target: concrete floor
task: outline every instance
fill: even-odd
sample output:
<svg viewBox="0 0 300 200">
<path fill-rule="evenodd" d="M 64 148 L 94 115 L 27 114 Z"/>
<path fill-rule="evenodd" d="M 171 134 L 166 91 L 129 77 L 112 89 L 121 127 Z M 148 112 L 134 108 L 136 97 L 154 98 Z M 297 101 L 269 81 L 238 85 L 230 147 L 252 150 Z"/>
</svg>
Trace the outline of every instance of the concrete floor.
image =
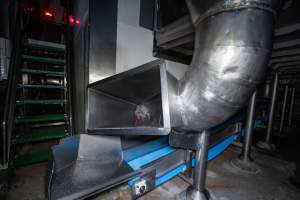
<svg viewBox="0 0 300 200">
<path fill-rule="evenodd" d="M 212 199 L 221 200 L 287 200 L 300 200 L 300 191 L 291 182 L 291 177 L 295 176 L 296 165 L 294 163 L 282 160 L 254 151 L 252 156 L 255 160 L 256 164 L 260 167 L 260 173 L 253 175 L 247 175 L 233 168 L 229 161 L 237 157 L 238 152 L 233 148 L 229 148 L 219 157 L 209 162 L 208 169 L 207 188 L 211 195 Z M 47 164 L 37 164 L 31 166 L 19 168 L 15 170 L 15 175 L 12 181 L 10 192 L 5 196 L 0 196 L 0 200 L 37 200 L 44 199 L 45 177 Z M 152 199 L 179 199 L 178 195 L 188 187 L 188 184 L 180 178 L 177 177 L 172 180 L 157 188 L 139 199 L 145 200 Z M 125 184 L 92 198 L 94 200 L 112 200 L 131 199 L 130 192 L 130 188 Z"/>
</svg>

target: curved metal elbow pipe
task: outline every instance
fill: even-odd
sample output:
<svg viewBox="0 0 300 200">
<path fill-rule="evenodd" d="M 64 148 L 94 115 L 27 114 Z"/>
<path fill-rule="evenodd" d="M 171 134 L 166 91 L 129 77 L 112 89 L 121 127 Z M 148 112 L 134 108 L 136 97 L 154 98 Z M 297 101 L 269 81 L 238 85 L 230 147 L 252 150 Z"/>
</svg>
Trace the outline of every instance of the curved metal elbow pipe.
<svg viewBox="0 0 300 200">
<path fill-rule="evenodd" d="M 181 106 L 183 128 L 195 130 L 201 130 L 209 128 L 221 123 L 233 115 L 245 104 L 260 82 L 264 77 L 272 47 L 274 16 L 279 6 L 279 0 L 187 0 L 187 4 L 190 12 L 191 18 L 195 26 L 195 46 L 191 69 L 186 73 L 179 83 L 179 99 Z"/>
</svg>

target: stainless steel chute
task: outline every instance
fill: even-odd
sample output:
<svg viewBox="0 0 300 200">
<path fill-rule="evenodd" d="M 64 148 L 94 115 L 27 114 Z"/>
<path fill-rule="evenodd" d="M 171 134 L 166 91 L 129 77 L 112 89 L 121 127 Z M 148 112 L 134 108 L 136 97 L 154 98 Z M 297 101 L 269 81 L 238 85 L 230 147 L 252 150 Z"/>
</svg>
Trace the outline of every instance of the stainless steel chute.
<svg viewBox="0 0 300 200">
<path fill-rule="evenodd" d="M 199 131 L 210 128 L 223 122 L 238 111 L 247 101 L 260 82 L 264 78 L 272 48 L 273 28 L 276 11 L 279 6 L 279 0 L 264 0 L 202 1 L 186 0 L 195 29 L 195 47 L 191 66 L 179 81 L 167 71 L 172 67 L 168 62 L 156 61 L 126 72 L 108 78 L 90 85 L 89 90 L 87 128 L 89 133 L 114 134 L 161 135 L 169 133 L 171 129 L 190 131 Z"/>
</svg>

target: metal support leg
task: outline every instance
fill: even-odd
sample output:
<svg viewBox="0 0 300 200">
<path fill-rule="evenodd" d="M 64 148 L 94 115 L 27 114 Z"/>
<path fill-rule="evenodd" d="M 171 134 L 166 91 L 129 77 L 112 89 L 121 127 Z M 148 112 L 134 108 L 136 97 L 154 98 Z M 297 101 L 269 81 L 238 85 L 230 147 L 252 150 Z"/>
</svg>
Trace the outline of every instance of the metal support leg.
<svg viewBox="0 0 300 200">
<path fill-rule="evenodd" d="M 270 80 L 267 80 L 264 87 L 264 96 L 265 98 L 269 98 L 270 96 L 271 85 Z"/>
<path fill-rule="evenodd" d="M 288 126 L 290 127 L 292 126 L 293 116 L 294 107 L 295 97 L 295 88 L 292 88 L 290 103 L 290 105 L 288 117 Z"/>
<path fill-rule="evenodd" d="M 190 178 L 192 178 L 192 173 L 193 175 L 192 170 L 192 161 L 194 156 L 194 152 L 190 150 L 187 151 L 189 152 L 188 155 L 189 156 L 188 169 L 187 176 Z"/>
<path fill-rule="evenodd" d="M 2 153 L 0 157 L 0 167 L 7 164 L 7 158 L 6 160 L 7 152 L 7 144 L 6 131 L 5 122 L 3 121 L 1 125 L 3 126 L 1 126 L 2 130 L 2 139 L 1 137 L 2 143 L 1 147 L 2 149 Z"/>
<path fill-rule="evenodd" d="M 246 130 L 244 140 L 242 156 L 244 162 L 249 162 L 251 151 L 251 145 L 253 133 L 253 128 L 255 115 L 256 97 L 256 91 L 255 91 L 252 96 L 248 108 L 247 115 Z"/>
<path fill-rule="evenodd" d="M 269 116 L 268 114 L 269 119 L 268 120 L 267 131 L 265 141 L 261 141 L 256 145 L 259 147 L 263 149 L 269 150 L 270 151 L 275 149 L 275 146 L 271 144 L 270 143 L 270 139 L 272 131 L 273 126 L 273 122 L 275 106 L 277 94 L 278 86 L 278 74 L 276 71 L 273 82 L 273 87 L 271 101 L 269 111 Z"/>
<path fill-rule="evenodd" d="M 186 195 L 186 199 L 189 200 L 205 200 L 209 199 L 209 195 L 207 191 L 205 189 L 205 185 L 207 169 L 207 157 L 209 145 L 209 139 L 210 133 L 206 130 L 201 133 L 200 144 L 200 149 L 196 150 L 196 154 L 195 159 L 196 163 L 194 171 L 193 182 L 193 186 L 190 186 L 187 191 Z"/>
<path fill-rule="evenodd" d="M 5 122 L 2 122 L 2 135 L 3 133 L 1 140 L 2 138 L 2 147 L 1 146 L 0 148 L 2 148 L 2 154 L 0 156 L 0 192 L 6 192 L 8 188 L 8 170 L 8 160 L 7 145 L 6 129 Z"/>
<path fill-rule="evenodd" d="M 273 126 L 273 122 L 275 106 L 277 94 L 278 86 L 278 73 L 275 73 L 274 81 L 273 85 L 273 89 L 271 102 L 270 106 L 269 119 L 268 123 L 266 139 L 266 143 L 270 143 L 270 138 Z"/>
<path fill-rule="evenodd" d="M 6 192 L 8 188 L 8 169 L 0 169 L 0 192 Z"/>
<path fill-rule="evenodd" d="M 286 111 L 287 99 L 288 94 L 288 90 L 289 88 L 287 84 L 285 87 L 283 102 L 281 114 L 280 123 L 279 133 L 281 134 L 283 131 L 284 127 L 284 123 Z"/>
<path fill-rule="evenodd" d="M 243 148 L 242 155 L 241 155 L 237 158 L 233 160 L 232 161 L 232 165 L 237 168 L 247 173 L 256 173 L 259 171 L 258 167 L 254 164 L 250 156 L 251 150 L 251 145 L 253 133 L 253 128 L 255 112 L 256 100 L 256 91 L 255 91 L 252 96 L 248 107 L 247 116 L 246 130 L 244 138 Z"/>
</svg>

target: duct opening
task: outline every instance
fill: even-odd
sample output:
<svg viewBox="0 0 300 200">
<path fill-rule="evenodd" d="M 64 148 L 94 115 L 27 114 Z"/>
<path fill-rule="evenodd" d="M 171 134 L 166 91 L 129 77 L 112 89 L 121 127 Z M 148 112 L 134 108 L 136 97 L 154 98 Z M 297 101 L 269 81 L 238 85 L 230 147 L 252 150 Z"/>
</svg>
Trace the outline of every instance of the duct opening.
<svg viewBox="0 0 300 200">
<path fill-rule="evenodd" d="M 104 80 L 91 84 L 88 89 L 88 99 L 87 128 L 89 133 L 99 133 L 108 129 L 113 130 L 119 134 L 125 134 L 122 130 L 127 130 L 129 135 L 131 131 L 137 134 L 145 134 L 145 132 L 149 132 L 149 134 L 157 133 L 159 135 L 167 134 L 168 132 L 165 128 L 166 123 L 164 119 L 163 104 L 166 100 L 162 98 L 162 86 L 161 77 L 161 68 L 157 61 L 147 65 L 125 72 Z"/>
</svg>

